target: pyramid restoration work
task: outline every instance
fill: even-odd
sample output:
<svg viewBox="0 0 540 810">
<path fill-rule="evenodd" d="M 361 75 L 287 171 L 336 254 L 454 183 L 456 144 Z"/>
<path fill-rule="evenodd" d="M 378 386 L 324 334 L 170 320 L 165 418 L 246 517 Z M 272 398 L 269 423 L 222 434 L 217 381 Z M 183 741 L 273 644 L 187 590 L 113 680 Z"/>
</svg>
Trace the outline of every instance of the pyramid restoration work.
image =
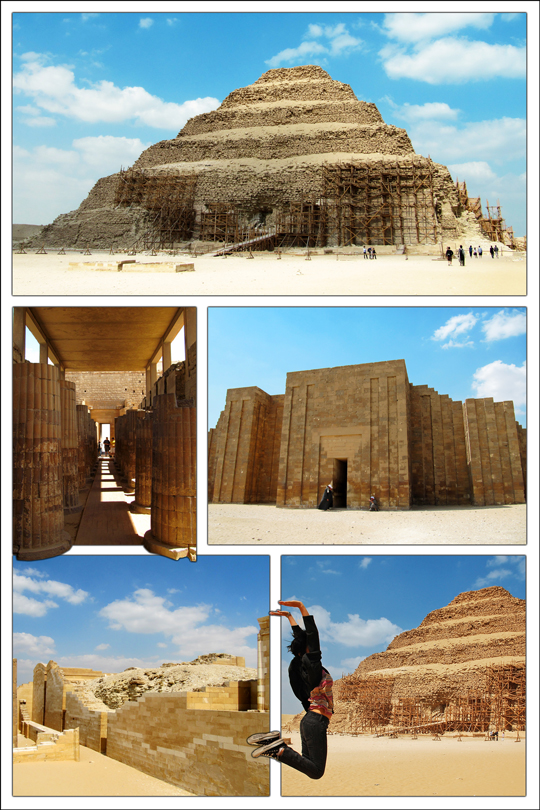
<svg viewBox="0 0 540 810">
<path fill-rule="evenodd" d="M 260 249 L 288 246 L 392 245 L 397 246 L 435 245 L 467 235 L 513 245 L 513 234 L 501 217 L 500 206 L 484 217 L 479 198 L 469 199 L 465 183 L 453 181 L 447 168 L 415 153 L 406 130 L 385 124 L 375 104 L 358 100 L 350 86 L 334 80 L 318 65 L 269 70 L 253 84 L 230 93 L 217 110 L 191 118 L 176 138 L 159 142 L 144 151 L 131 168 L 100 179 L 76 211 L 63 214 L 34 237 L 33 242 L 53 246 L 129 249 L 171 249 L 188 242 L 222 242 Z"/>
<path fill-rule="evenodd" d="M 257 387 L 228 389 L 224 410 L 209 437 L 209 503 L 268 503 L 283 507 L 316 508 L 327 485 L 333 483 L 335 508 L 368 509 L 371 494 L 384 509 L 407 509 L 414 505 L 476 505 L 517 504 L 525 502 L 526 459 L 526 431 L 516 422 L 513 401 L 494 402 L 492 398 L 467 399 L 463 405 L 425 385 L 410 384 L 404 359 L 391 361 L 287 373 L 286 394 L 270 395 Z"/>
</svg>

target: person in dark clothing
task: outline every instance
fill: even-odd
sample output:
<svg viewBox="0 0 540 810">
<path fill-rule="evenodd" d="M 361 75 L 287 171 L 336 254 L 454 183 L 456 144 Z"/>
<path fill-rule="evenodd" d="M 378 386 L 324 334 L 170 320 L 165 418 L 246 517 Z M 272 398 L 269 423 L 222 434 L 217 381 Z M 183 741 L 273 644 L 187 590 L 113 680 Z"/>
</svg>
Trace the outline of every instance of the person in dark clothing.
<svg viewBox="0 0 540 810">
<path fill-rule="evenodd" d="M 103 443 L 104 450 L 105 454 L 107 454 L 108 456 L 110 449 L 110 442 L 108 438 L 106 438 Z"/>
<path fill-rule="evenodd" d="M 300 723 L 300 732 L 302 744 L 302 754 L 296 752 L 280 738 L 256 749 L 252 754 L 253 759 L 263 756 L 273 758 L 301 772 L 312 779 L 320 779 L 325 771 L 327 755 L 327 730 L 333 711 L 332 678 L 330 674 L 322 665 L 319 636 L 314 618 L 300 601 L 279 601 L 281 606 L 298 608 L 303 616 L 305 629 L 299 627 L 289 610 L 270 611 L 270 615 L 287 617 L 292 628 L 293 638 L 288 648 L 293 655 L 288 671 L 291 688 L 306 712 Z"/>
<path fill-rule="evenodd" d="M 470 244 L 469 249 L 469 254 L 470 258 L 472 258 L 473 250 L 473 248 Z"/>
<path fill-rule="evenodd" d="M 446 252 L 446 254 L 445 254 L 448 261 L 448 265 L 451 265 L 452 263 L 452 259 L 454 254 L 449 245 Z"/>
<path fill-rule="evenodd" d="M 494 254 L 495 252 L 493 246 L 494 245 L 491 245 L 489 251 L 492 259 L 494 258 Z"/>
<path fill-rule="evenodd" d="M 333 488 L 330 483 L 325 489 L 323 496 L 317 508 L 325 511 L 333 507 Z"/>
<path fill-rule="evenodd" d="M 459 262 L 460 266 L 465 266 L 465 252 L 462 245 L 460 245 L 458 252 Z"/>
</svg>

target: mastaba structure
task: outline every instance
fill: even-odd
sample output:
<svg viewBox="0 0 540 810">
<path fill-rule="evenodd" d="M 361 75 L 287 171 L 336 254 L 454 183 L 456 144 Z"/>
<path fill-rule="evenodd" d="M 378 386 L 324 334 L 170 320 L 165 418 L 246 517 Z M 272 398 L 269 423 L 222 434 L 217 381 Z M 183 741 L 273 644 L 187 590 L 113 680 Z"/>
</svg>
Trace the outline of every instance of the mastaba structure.
<svg viewBox="0 0 540 810">
<path fill-rule="evenodd" d="M 332 79 L 322 68 L 314 65 L 270 70 L 251 85 L 231 92 L 217 110 L 191 118 L 176 138 L 159 142 L 144 151 L 131 168 L 100 179 L 77 210 L 60 216 L 33 241 L 60 246 L 129 249 L 167 249 L 190 241 L 221 242 L 263 249 L 284 245 L 434 245 L 472 231 L 480 239 L 508 241 L 502 215 L 484 221 L 479 200 L 469 201 L 465 184 L 454 183 L 447 168 L 415 153 L 406 130 L 385 124 L 375 104 L 358 100 L 350 86 Z"/>
<path fill-rule="evenodd" d="M 525 503 L 526 431 L 515 420 L 513 401 L 495 403 L 491 397 L 455 402 L 425 385 L 410 384 L 404 359 L 390 361 L 288 373 L 285 394 L 270 395 L 255 386 L 228 390 L 225 408 L 209 438 L 209 503 L 273 503 L 281 507 L 316 508 L 327 484 L 334 483 L 334 508 L 368 509 L 370 495 L 374 495 L 383 509 L 407 509 L 414 505 L 483 505 Z"/>
</svg>

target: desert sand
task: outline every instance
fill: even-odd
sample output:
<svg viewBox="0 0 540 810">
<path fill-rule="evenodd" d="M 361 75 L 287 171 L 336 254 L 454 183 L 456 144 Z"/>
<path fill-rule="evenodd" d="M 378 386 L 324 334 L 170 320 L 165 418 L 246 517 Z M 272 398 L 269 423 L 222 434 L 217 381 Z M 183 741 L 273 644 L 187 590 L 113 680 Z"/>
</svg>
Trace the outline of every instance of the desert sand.
<svg viewBox="0 0 540 810">
<path fill-rule="evenodd" d="M 513 505 L 486 507 L 463 506 L 457 507 L 436 506 L 418 507 L 405 511 L 382 511 L 375 513 L 359 510 L 333 509 L 326 512 L 315 509 L 288 509 L 267 505 L 210 504 L 208 508 L 208 541 L 210 545 L 366 545 L 420 545 L 424 544 L 443 545 L 477 545 L 522 544 L 526 543 L 526 505 Z"/>
<path fill-rule="evenodd" d="M 169 273 L 121 272 L 69 269 L 69 262 L 120 260 L 126 256 L 110 256 L 108 251 L 92 251 L 92 256 L 84 256 L 81 251 L 66 250 L 66 255 L 58 255 L 58 249 L 51 249 L 45 254 L 37 254 L 34 248 L 26 254 L 13 253 L 13 295 L 323 295 L 327 296 L 376 295 L 526 295 L 526 256 L 523 252 L 505 253 L 498 259 L 491 259 L 488 252 L 480 259 L 466 259 L 466 267 L 460 267 L 455 260 L 450 268 L 446 261 L 438 258 L 437 247 L 431 255 L 380 255 L 377 260 L 365 261 L 361 254 L 311 252 L 311 259 L 307 260 L 305 251 L 283 253 L 280 260 L 277 253 L 235 254 L 227 257 L 178 255 L 174 261 L 194 263 L 194 272 Z M 138 262 L 172 261 L 165 253 L 157 257 L 139 254 L 135 257 Z"/>
<path fill-rule="evenodd" d="M 328 756 L 326 772 L 320 780 L 313 780 L 286 766 L 281 767 L 282 796 L 525 796 L 525 774 L 526 748 L 525 740 L 516 744 L 515 737 L 507 734 L 505 741 L 486 743 L 483 737 L 477 738 L 464 737 L 460 741 L 452 734 L 435 741 L 431 735 L 422 735 L 415 739 L 406 735 L 396 739 L 385 737 L 328 735 Z M 296 751 L 301 751 L 299 732 L 286 733 Z"/>
<path fill-rule="evenodd" d="M 194 794 L 148 775 L 81 745 L 79 762 L 55 762 L 21 763 L 13 765 L 13 796 L 190 796 Z M 30 742 L 20 737 L 20 747 Z"/>
</svg>

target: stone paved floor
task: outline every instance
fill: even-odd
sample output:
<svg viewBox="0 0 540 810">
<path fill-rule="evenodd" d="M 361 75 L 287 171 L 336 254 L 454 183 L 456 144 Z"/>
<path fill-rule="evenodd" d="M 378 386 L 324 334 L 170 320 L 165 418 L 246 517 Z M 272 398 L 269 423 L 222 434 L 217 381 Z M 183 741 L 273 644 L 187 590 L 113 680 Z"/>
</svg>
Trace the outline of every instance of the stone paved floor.
<svg viewBox="0 0 540 810">
<path fill-rule="evenodd" d="M 74 545 L 142 545 L 144 532 L 150 529 L 150 516 L 130 513 L 129 508 L 134 499 L 134 494 L 125 494 L 111 458 L 101 457 L 98 464 L 98 469 L 82 515 Z"/>
</svg>

